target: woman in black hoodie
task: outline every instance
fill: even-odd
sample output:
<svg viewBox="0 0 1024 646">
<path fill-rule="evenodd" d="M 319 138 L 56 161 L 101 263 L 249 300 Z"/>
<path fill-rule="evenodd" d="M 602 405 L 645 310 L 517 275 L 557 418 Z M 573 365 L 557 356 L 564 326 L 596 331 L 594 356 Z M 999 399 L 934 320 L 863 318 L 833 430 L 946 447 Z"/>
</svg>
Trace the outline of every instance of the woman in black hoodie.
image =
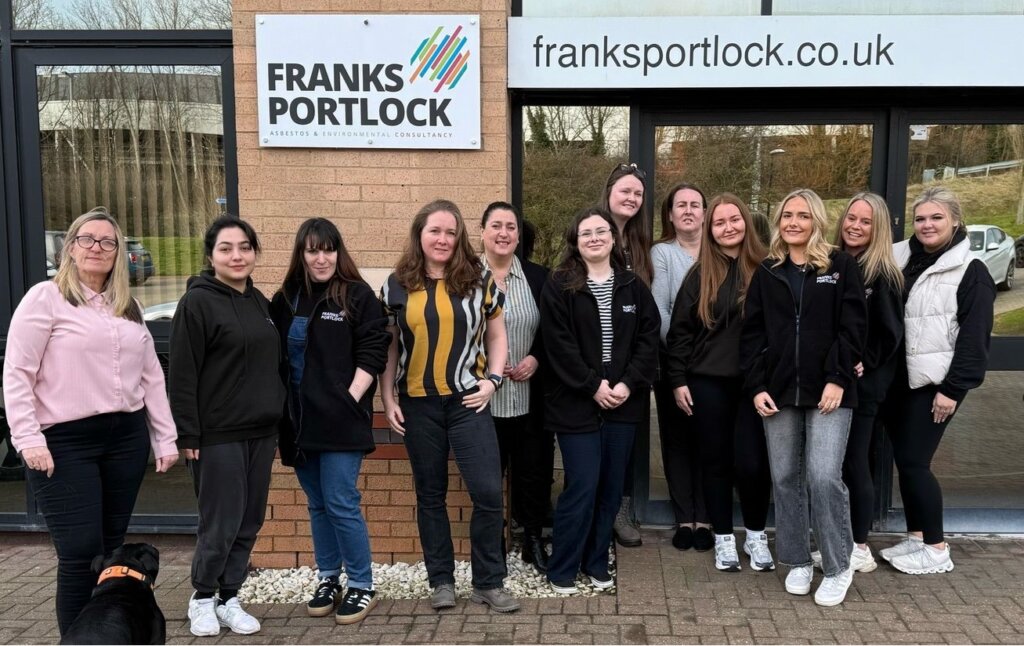
<svg viewBox="0 0 1024 646">
<path fill-rule="evenodd" d="M 852 581 L 850 556 L 853 545 L 850 524 L 848 493 L 842 479 L 842 465 L 853 408 L 858 404 L 854 366 L 860 361 L 866 328 L 864 289 L 855 260 L 826 242 L 827 216 L 822 200 L 810 189 L 797 189 L 784 198 L 775 212 L 769 255 L 755 273 L 747 293 L 741 349 L 746 388 L 764 422 L 773 479 L 779 561 L 791 567 L 784 586 L 789 594 L 804 595 L 810 592 L 813 575 L 808 526 L 813 523 L 816 541 L 822 553 L 825 578 L 815 593 L 815 602 L 826 607 L 841 604 Z"/>
<path fill-rule="evenodd" d="M 617 228 L 610 214 L 598 206 L 577 213 L 566 234 L 567 247 L 561 262 L 542 292 L 540 325 L 550 362 L 550 383 L 545 404 L 545 426 L 556 432 L 565 470 L 566 488 L 559 497 L 554 516 L 553 549 L 546 573 L 554 591 L 564 594 L 575 594 L 577 573 L 581 570 L 599 590 L 614 585 L 608 571 L 608 555 L 613 523 L 620 504 L 625 471 L 631 454 L 636 426 L 642 418 L 656 369 L 660 327 L 658 310 L 648 287 L 624 266 Z"/>
<path fill-rule="evenodd" d="M 745 204 L 734 195 L 726 193 L 711 199 L 703 225 L 700 258 L 685 279 L 674 307 L 667 335 L 668 380 L 673 389 L 676 404 L 692 421 L 697 440 L 699 461 L 702 466 L 703 489 L 715 536 L 715 566 L 719 571 L 740 571 L 740 562 L 733 533 L 733 485 L 737 485 L 746 532 L 743 547 L 755 571 L 769 571 L 775 568 L 765 532 L 770 492 L 770 475 L 764 429 L 749 399 L 744 395 L 740 364 L 740 340 L 744 305 L 751 278 L 766 254 Z"/>
<path fill-rule="evenodd" d="M 240 606 L 236 594 L 246 578 L 251 550 L 263 524 L 279 425 L 285 405 L 285 389 L 280 374 L 281 355 L 279 337 L 270 318 L 268 300 L 252 285 L 251 276 L 260 246 L 251 225 L 233 216 L 223 216 L 212 223 L 204 236 L 205 253 L 211 268 L 189 281 L 187 291 L 179 302 L 172 323 L 170 343 L 169 395 L 173 416 L 178 429 L 178 447 L 182 449 L 192 476 L 198 501 L 199 521 L 191 578 L 194 590 L 188 609 L 191 633 L 198 636 L 215 636 L 223 625 L 242 635 L 260 631 L 259 621 Z"/>
<path fill-rule="evenodd" d="M 348 589 L 335 614 L 336 624 L 358 623 L 377 603 L 371 571 L 372 558 L 367 527 L 360 508 L 361 496 L 357 484 L 363 456 L 375 449 L 371 426 L 376 377 L 385 369 L 390 338 L 382 305 L 360 275 L 335 224 L 323 218 L 310 218 L 299 227 L 284 284 L 272 299 L 271 314 L 287 353 L 289 368 L 289 421 L 281 427 L 280 448 L 283 464 L 292 465 L 307 498 L 319 582 L 316 592 L 307 604 L 307 613 L 317 618 L 333 613 L 341 595 L 340 573 L 344 564 Z"/>
</svg>

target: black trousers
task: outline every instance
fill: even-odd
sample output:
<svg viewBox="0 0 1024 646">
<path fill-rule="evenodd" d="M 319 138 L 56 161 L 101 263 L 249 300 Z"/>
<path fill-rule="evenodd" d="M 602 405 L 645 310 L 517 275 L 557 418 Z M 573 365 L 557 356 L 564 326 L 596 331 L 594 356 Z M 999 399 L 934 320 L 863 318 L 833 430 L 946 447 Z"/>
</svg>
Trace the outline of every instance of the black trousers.
<svg viewBox="0 0 1024 646">
<path fill-rule="evenodd" d="M 28 482 L 47 525 L 58 557 L 56 607 L 59 630 L 62 636 L 89 600 L 97 578 L 91 569 L 92 560 L 99 555 L 108 555 L 122 544 L 143 478 L 149 455 L 148 430 L 144 410 L 131 413 L 110 413 L 56 425 L 44 432 L 55 467 L 52 477 L 47 478 L 45 472 L 26 468 Z"/>
<path fill-rule="evenodd" d="M 870 452 L 879 406 L 878 402 L 861 400 L 853 413 L 843 466 L 843 480 L 849 491 L 851 523 L 855 543 L 861 544 L 866 543 L 871 526 L 874 513 L 874 503 L 875 493 Z"/>
<path fill-rule="evenodd" d="M 551 512 L 551 497 L 554 451 L 554 435 L 541 427 L 531 414 L 508 418 L 493 417 L 493 421 L 497 432 L 502 470 L 509 477 L 511 516 L 527 531 L 540 533 Z"/>
<path fill-rule="evenodd" d="M 716 534 L 731 534 L 733 530 L 733 487 L 737 488 L 745 528 L 763 532 L 766 523 L 772 484 L 764 427 L 753 406 L 752 400 L 743 393 L 741 378 L 712 377 L 692 375 L 688 384 L 694 401 L 692 423 L 696 435 L 703 478 L 703 488 L 713 529 Z"/>
<path fill-rule="evenodd" d="M 931 463 L 945 430 L 952 418 L 938 424 L 934 423 L 931 408 L 937 390 L 937 386 L 927 386 L 911 390 L 902 389 L 890 395 L 887 407 L 886 426 L 893 448 L 908 531 L 921 531 L 926 544 L 935 544 L 943 542 L 943 501 L 941 488 L 931 469 Z M 961 402 L 955 412 L 960 410 Z"/>
<path fill-rule="evenodd" d="M 252 549 L 265 518 L 272 466 L 277 444 L 276 435 L 262 438 L 217 444 L 200 448 L 200 459 L 187 461 L 197 495 L 199 517 L 196 546 L 191 569 L 192 587 L 200 593 L 214 593 L 219 589 L 238 590 L 246 578 Z"/>
<path fill-rule="evenodd" d="M 702 471 L 696 434 L 692 420 L 676 405 L 672 388 L 667 380 L 659 380 L 654 383 L 654 392 L 657 410 L 663 465 L 674 515 L 677 523 L 708 523 L 709 518 L 706 506 Z M 662 374 L 667 374 L 663 368 Z"/>
</svg>

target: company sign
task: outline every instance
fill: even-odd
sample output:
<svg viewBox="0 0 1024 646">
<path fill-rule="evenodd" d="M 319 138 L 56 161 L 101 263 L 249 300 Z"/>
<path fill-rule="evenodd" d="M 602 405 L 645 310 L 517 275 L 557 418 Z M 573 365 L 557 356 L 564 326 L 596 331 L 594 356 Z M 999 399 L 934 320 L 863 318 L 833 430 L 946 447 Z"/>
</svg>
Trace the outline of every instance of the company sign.
<svg viewBox="0 0 1024 646">
<path fill-rule="evenodd" d="M 581 88 L 858 87 L 887 86 L 1024 86 L 1024 16 L 833 16 L 597 18 L 510 18 L 508 34 L 508 84 L 510 88 L 566 89 Z"/>
<path fill-rule="evenodd" d="M 267 147 L 480 149 L 480 56 L 479 17 L 475 15 L 288 15 L 256 15 L 257 86 L 260 145 Z"/>
</svg>

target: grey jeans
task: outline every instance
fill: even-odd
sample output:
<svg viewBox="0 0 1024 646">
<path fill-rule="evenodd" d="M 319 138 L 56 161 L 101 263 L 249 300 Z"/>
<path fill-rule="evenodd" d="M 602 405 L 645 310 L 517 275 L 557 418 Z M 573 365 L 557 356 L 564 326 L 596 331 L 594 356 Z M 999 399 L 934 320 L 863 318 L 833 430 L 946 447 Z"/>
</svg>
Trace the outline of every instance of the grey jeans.
<svg viewBox="0 0 1024 646">
<path fill-rule="evenodd" d="M 849 493 L 842 479 L 842 469 L 853 409 L 840 408 L 824 416 L 816 408 L 784 407 L 780 412 L 764 419 L 764 423 L 774 488 L 777 555 L 782 564 L 792 566 L 808 566 L 812 564 L 809 539 L 809 524 L 813 523 L 817 545 L 822 555 L 822 567 L 826 576 L 835 576 L 848 569 L 853 543 L 849 506 Z"/>
</svg>

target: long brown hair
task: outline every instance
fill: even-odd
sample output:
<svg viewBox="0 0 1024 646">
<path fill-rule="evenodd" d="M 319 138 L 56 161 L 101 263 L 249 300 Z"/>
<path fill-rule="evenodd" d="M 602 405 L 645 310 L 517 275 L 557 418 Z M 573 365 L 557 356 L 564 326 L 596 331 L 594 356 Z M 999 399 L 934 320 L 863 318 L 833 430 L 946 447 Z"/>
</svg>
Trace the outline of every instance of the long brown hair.
<svg viewBox="0 0 1024 646">
<path fill-rule="evenodd" d="M 290 262 L 280 290 L 288 296 L 288 287 L 295 285 L 305 290 L 306 294 L 312 294 L 312 280 L 309 274 L 304 255 L 306 249 L 311 249 L 337 252 L 335 272 L 328 281 L 325 293 L 328 299 L 345 310 L 349 310 L 348 287 L 350 283 L 365 283 L 354 261 L 348 252 L 340 232 L 334 223 L 322 217 L 309 218 L 301 224 L 296 235 Z"/>
<path fill-rule="evenodd" d="M 715 326 L 714 307 L 720 286 L 726 278 L 731 260 L 714 239 L 712 228 L 713 213 L 717 207 L 728 204 L 736 206 L 744 220 L 745 232 L 737 262 L 740 275 L 740 290 L 738 296 L 738 302 L 742 308 L 750 282 L 755 271 L 766 256 L 766 250 L 756 231 L 750 211 L 741 199 L 730 193 L 722 193 L 713 198 L 707 208 L 702 226 L 702 238 L 698 263 L 700 270 L 700 288 L 697 311 L 700 319 L 709 330 Z"/>
<path fill-rule="evenodd" d="M 650 248 L 652 244 L 652 233 L 650 223 L 644 212 L 644 206 L 647 201 L 646 174 L 634 164 L 618 164 L 611 172 L 606 183 L 601 203 L 603 210 L 610 213 L 609 200 L 613 186 L 623 177 L 631 175 L 639 179 L 644 186 L 644 197 L 635 215 L 629 219 L 623 229 L 620 249 L 628 251 L 632 264 L 632 270 L 646 285 L 650 286 L 653 276 L 653 268 L 650 256 Z"/>
<path fill-rule="evenodd" d="M 445 267 L 445 282 L 448 293 L 461 297 L 467 297 L 482 285 L 483 264 L 475 252 L 470 242 L 463 217 L 458 207 L 449 200 L 439 199 L 424 205 L 416 214 L 413 219 L 408 240 L 394 271 L 398 283 L 408 291 L 424 290 L 426 282 L 426 263 L 422 247 L 421 236 L 430 215 L 437 212 L 445 212 L 450 214 L 456 219 L 456 240 L 452 255 Z"/>
<path fill-rule="evenodd" d="M 686 182 L 682 182 L 673 186 L 668 192 L 661 206 L 661 213 L 662 235 L 658 242 L 664 242 L 676 240 L 676 235 L 675 228 L 671 219 L 671 214 L 674 202 L 675 196 L 679 191 L 686 190 L 691 190 L 699 194 L 701 198 L 701 205 L 704 210 L 705 220 L 707 215 L 707 198 L 701 189 L 695 185 Z"/>
<path fill-rule="evenodd" d="M 620 271 L 625 270 L 625 261 L 621 249 L 619 232 L 613 218 L 607 210 L 598 206 L 583 208 L 575 216 L 566 229 L 565 238 L 566 245 L 561 259 L 557 267 L 552 273 L 553 277 L 564 282 L 565 290 L 575 292 L 583 288 L 586 284 L 588 273 L 588 268 L 579 251 L 578 242 L 578 227 L 582 221 L 592 216 L 598 216 L 605 220 L 608 224 L 613 237 L 613 246 L 609 260 L 613 270 Z"/>
</svg>

